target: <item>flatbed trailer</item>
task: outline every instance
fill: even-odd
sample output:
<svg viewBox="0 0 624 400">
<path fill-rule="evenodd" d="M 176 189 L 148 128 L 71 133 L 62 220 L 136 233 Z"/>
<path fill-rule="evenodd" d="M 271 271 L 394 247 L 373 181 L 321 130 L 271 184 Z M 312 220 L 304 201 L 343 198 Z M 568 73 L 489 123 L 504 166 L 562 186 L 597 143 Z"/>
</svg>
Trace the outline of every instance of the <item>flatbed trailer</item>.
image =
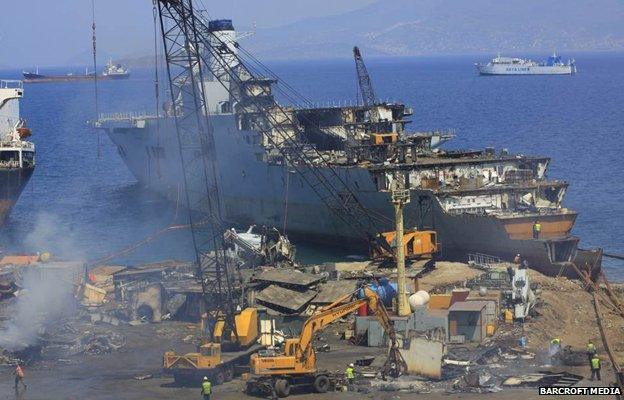
<svg viewBox="0 0 624 400">
<path fill-rule="evenodd" d="M 256 344 L 244 350 L 233 352 L 225 352 L 221 353 L 221 362 L 216 366 L 209 368 L 202 368 L 198 366 L 197 353 L 182 355 L 178 355 L 172 352 L 165 353 L 165 364 L 164 373 L 173 375 L 176 384 L 182 386 L 199 386 L 206 375 L 213 385 L 219 385 L 225 382 L 229 382 L 235 377 L 249 370 L 250 355 L 264 348 L 262 345 Z"/>
<path fill-rule="evenodd" d="M 296 374 L 286 374 L 277 376 L 257 375 L 250 375 L 246 382 L 245 393 L 254 396 L 267 396 L 272 395 L 274 389 L 276 395 L 281 398 L 288 397 L 292 391 L 296 391 L 299 389 L 303 389 L 307 392 L 323 393 L 335 390 L 338 379 L 335 374 L 328 371 L 317 371 L 312 373 Z"/>
</svg>

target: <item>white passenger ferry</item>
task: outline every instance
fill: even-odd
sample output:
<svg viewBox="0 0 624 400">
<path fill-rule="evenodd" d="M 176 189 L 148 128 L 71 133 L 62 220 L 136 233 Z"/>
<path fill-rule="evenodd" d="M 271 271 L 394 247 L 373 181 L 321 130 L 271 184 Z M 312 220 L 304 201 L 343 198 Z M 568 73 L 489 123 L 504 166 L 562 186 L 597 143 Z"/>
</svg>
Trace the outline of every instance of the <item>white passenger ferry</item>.
<svg viewBox="0 0 624 400">
<path fill-rule="evenodd" d="M 475 63 L 475 66 L 481 75 L 570 75 L 576 73 L 576 68 L 574 60 L 569 60 L 565 64 L 559 55 L 553 54 L 544 62 L 538 62 L 527 59 L 515 58 L 498 56 L 486 64 Z"/>
</svg>

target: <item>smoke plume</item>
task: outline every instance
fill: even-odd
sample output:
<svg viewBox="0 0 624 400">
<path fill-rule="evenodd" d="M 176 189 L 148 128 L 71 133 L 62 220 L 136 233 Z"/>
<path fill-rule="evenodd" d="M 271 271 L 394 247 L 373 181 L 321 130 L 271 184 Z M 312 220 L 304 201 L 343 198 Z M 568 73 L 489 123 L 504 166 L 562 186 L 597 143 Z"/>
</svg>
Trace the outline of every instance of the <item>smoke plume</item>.
<svg viewBox="0 0 624 400">
<path fill-rule="evenodd" d="M 0 326 L 0 346 L 10 351 L 17 351 L 37 343 L 39 338 L 49 324 L 70 313 L 74 310 L 74 303 L 72 277 L 70 271 L 57 268 L 43 267 L 22 267 L 22 285 L 23 289 L 19 291 L 17 297 L 9 308 L 10 319 Z"/>
</svg>

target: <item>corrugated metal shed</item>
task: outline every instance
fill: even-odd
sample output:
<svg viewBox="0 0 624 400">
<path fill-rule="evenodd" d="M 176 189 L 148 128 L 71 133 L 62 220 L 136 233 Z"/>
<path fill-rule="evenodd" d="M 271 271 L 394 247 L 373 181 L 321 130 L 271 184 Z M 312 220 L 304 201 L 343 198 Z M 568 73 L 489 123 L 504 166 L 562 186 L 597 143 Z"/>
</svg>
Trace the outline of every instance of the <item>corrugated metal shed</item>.
<svg viewBox="0 0 624 400">
<path fill-rule="evenodd" d="M 464 302 L 458 302 L 452 305 L 449 309 L 448 321 L 449 325 L 449 332 L 450 336 L 464 336 L 466 341 L 472 341 L 481 342 L 486 336 L 486 324 L 487 315 L 486 310 L 489 303 L 485 301 L 468 301 Z"/>
</svg>

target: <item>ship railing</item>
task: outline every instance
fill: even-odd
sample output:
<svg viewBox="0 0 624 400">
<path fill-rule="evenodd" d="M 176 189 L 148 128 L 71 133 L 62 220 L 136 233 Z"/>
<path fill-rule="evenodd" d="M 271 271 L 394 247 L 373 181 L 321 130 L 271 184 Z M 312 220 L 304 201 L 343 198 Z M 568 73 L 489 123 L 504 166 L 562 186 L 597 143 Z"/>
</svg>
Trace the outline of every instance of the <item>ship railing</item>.
<svg viewBox="0 0 624 400">
<path fill-rule="evenodd" d="M 475 267 L 486 270 L 490 270 L 494 264 L 498 264 L 502 262 L 501 258 L 496 256 L 489 255 L 481 253 L 468 253 L 468 264 Z"/>
<path fill-rule="evenodd" d="M 2 150 L 2 148 L 15 148 L 30 149 L 34 149 L 35 147 L 34 143 L 24 140 L 8 140 L 6 141 L 0 141 L 0 150 Z"/>
<path fill-rule="evenodd" d="M 20 80 L 0 80 L 0 89 L 23 89 L 23 82 Z"/>
<path fill-rule="evenodd" d="M 33 149 L 33 151 L 35 147 L 34 143 L 28 141 L 22 140 L 10 140 L 6 141 L 0 141 L 0 150 L 2 150 L 6 148 L 12 148 Z"/>
<path fill-rule="evenodd" d="M 117 112 L 115 113 L 100 113 L 98 120 L 98 122 L 115 121 L 130 121 L 144 119 L 154 119 L 158 117 L 154 114 L 146 112 Z"/>
</svg>

